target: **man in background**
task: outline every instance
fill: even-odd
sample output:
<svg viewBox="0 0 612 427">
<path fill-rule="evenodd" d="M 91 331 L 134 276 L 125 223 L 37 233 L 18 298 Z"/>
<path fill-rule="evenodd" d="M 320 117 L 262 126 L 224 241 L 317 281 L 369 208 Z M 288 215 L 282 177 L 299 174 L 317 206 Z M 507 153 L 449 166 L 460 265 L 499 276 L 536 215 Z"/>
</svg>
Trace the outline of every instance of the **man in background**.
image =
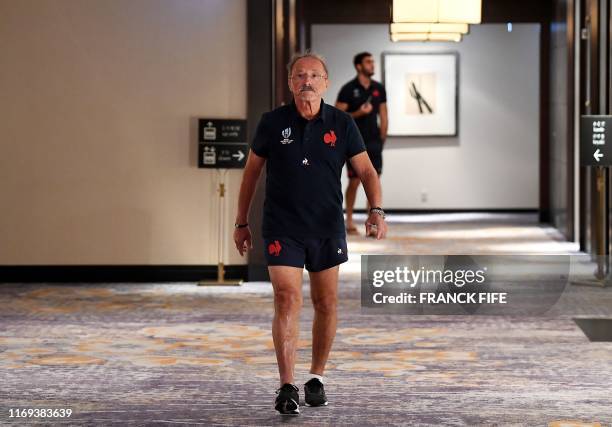
<svg viewBox="0 0 612 427">
<path fill-rule="evenodd" d="M 382 84 L 372 79 L 374 72 L 374 58 L 368 51 L 356 54 L 353 61 L 357 73 L 356 77 L 341 88 L 336 103 L 336 107 L 351 114 L 359 129 L 365 143 L 368 155 L 379 176 L 382 172 L 382 149 L 387 136 L 388 120 L 386 101 L 386 91 Z M 357 190 L 360 185 L 360 180 L 350 162 L 346 162 L 349 181 L 345 194 L 346 204 L 346 228 L 348 234 L 359 234 L 353 222 L 353 212 Z M 380 126 L 377 120 L 380 115 Z M 367 211 L 370 207 L 368 202 Z"/>
</svg>

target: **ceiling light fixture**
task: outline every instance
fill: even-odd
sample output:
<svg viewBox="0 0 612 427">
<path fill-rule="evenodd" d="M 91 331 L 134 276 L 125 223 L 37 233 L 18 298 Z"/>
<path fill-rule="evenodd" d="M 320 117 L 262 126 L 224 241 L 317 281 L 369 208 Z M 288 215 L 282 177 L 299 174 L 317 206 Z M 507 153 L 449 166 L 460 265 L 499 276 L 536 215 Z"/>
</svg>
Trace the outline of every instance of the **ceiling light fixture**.
<svg viewBox="0 0 612 427">
<path fill-rule="evenodd" d="M 392 23 L 453 23 L 480 24 L 482 17 L 482 0 L 393 0 L 392 7 Z"/>
<path fill-rule="evenodd" d="M 454 33 L 467 34 L 469 31 L 469 24 L 450 24 L 434 23 L 436 24 L 428 23 L 390 23 L 390 33 Z"/>
<path fill-rule="evenodd" d="M 459 42 L 462 40 L 462 34 L 458 33 L 392 33 L 390 37 L 392 42 L 405 41 L 436 41 Z"/>
</svg>

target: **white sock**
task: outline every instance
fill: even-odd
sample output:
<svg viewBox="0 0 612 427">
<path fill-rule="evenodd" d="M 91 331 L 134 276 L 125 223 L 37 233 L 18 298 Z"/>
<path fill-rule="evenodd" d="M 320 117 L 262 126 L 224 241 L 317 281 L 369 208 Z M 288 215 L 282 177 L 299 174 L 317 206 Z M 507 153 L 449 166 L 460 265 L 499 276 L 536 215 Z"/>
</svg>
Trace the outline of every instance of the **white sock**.
<svg viewBox="0 0 612 427">
<path fill-rule="evenodd" d="M 322 383 L 324 383 L 323 376 L 311 373 L 309 373 L 309 375 L 311 378 L 315 378 L 319 380 Z"/>
</svg>

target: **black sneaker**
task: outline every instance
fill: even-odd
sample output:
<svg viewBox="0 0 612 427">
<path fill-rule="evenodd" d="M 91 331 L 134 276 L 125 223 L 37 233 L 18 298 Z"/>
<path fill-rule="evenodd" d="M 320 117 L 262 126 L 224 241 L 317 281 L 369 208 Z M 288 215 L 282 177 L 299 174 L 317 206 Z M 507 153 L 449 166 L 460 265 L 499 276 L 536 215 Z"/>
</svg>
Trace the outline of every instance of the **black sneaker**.
<svg viewBox="0 0 612 427">
<path fill-rule="evenodd" d="M 305 393 L 305 402 L 307 406 L 324 406 L 328 405 L 328 403 L 324 389 L 324 386 L 322 382 L 316 378 L 312 378 L 312 379 L 305 383 L 304 387 Z"/>
<path fill-rule="evenodd" d="M 280 388 L 276 391 L 277 395 L 275 402 L 275 409 L 284 415 L 299 415 L 299 400 L 298 387 L 292 384 L 286 383 Z"/>
</svg>

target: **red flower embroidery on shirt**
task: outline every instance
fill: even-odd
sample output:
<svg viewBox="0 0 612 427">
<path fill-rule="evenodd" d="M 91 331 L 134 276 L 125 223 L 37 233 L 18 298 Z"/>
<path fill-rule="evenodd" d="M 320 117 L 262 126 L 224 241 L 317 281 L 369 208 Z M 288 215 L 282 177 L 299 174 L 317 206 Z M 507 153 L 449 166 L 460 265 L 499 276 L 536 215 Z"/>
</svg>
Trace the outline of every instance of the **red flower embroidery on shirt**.
<svg viewBox="0 0 612 427">
<path fill-rule="evenodd" d="M 377 89 L 373 91 L 372 94 L 374 97 L 378 97 L 380 94 L 380 93 Z"/>
<path fill-rule="evenodd" d="M 337 139 L 337 138 L 333 130 L 332 130 L 327 133 L 324 134 L 324 138 L 323 139 L 325 143 L 330 145 L 331 147 L 335 147 L 335 143 Z"/>
<path fill-rule="evenodd" d="M 270 254 L 275 256 L 279 256 L 281 249 L 282 249 L 280 244 L 278 240 L 275 240 L 274 243 L 272 243 L 268 246 L 268 250 Z"/>
</svg>

